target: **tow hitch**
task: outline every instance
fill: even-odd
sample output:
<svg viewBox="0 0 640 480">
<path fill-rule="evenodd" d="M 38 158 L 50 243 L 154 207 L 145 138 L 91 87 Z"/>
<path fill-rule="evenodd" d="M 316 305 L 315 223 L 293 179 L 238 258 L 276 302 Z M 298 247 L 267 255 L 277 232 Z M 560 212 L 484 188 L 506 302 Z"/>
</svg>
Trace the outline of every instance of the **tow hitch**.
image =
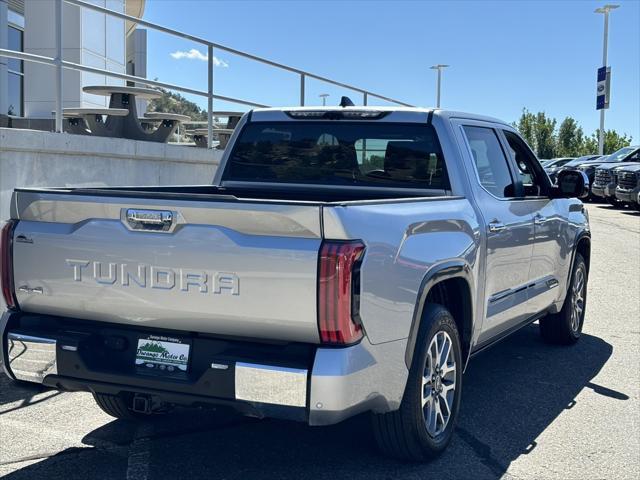
<svg viewBox="0 0 640 480">
<path fill-rule="evenodd" d="M 132 410 L 137 413 L 149 415 L 152 413 L 152 400 L 150 396 L 146 395 L 139 394 L 135 394 L 133 398 L 132 406 Z"/>
</svg>

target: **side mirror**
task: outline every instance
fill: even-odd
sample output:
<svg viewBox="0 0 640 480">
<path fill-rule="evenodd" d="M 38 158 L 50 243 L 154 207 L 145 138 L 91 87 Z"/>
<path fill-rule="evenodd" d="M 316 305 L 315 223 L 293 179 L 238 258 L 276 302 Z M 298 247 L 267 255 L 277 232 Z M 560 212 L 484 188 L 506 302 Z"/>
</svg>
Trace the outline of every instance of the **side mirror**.
<svg viewBox="0 0 640 480">
<path fill-rule="evenodd" d="M 553 188 L 554 198 L 584 198 L 588 196 L 590 186 L 588 177 L 584 172 L 577 170 L 563 170 L 558 174 L 557 181 L 557 187 Z"/>
</svg>

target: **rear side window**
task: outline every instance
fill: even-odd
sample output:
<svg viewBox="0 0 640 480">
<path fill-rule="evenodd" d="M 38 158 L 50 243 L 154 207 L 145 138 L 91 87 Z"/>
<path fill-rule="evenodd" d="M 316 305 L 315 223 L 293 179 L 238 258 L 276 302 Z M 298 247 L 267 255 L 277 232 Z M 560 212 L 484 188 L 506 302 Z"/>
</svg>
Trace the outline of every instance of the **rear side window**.
<svg viewBox="0 0 640 480">
<path fill-rule="evenodd" d="M 500 198 L 506 198 L 514 195 L 514 187 L 507 160 L 496 133 L 493 129 L 484 127 L 464 126 L 464 131 L 468 141 L 474 160 L 475 167 L 477 171 L 479 180 L 481 184 L 487 191 Z"/>
<path fill-rule="evenodd" d="M 449 182 L 443 157 L 434 128 L 426 124 L 406 124 L 375 122 L 317 122 L 305 120 L 293 122 L 256 122 L 245 125 L 231 153 L 222 179 L 236 181 L 314 184 L 429 189 L 449 189 Z"/>
</svg>

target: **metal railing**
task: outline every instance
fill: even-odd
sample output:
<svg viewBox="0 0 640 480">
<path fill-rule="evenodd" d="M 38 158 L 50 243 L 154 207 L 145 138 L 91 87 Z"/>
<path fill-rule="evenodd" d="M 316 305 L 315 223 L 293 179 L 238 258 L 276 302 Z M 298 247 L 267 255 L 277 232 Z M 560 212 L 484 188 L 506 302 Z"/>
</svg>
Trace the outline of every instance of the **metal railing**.
<svg viewBox="0 0 640 480">
<path fill-rule="evenodd" d="M 186 93 L 207 98 L 207 113 L 208 147 L 212 148 L 213 124 L 213 99 L 253 107 L 268 107 L 253 101 L 215 94 L 213 78 L 214 58 L 214 48 L 223 51 L 286 71 L 297 74 L 300 80 L 300 105 L 305 106 L 305 87 L 307 78 L 313 79 L 363 94 L 363 105 L 367 105 L 370 97 L 409 107 L 413 105 L 361 88 L 251 54 L 192 35 L 141 19 L 80 0 L 55 0 L 56 46 L 56 58 L 0 48 L 0 56 L 18 59 L 52 66 L 56 69 L 55 129 L 58 133 L 63 131 L 62 101 L 63 97 L 63 70 L 68 69 L 97 74 L 155 87 Z M 63 25 L 63 2 L 99 12 L 203 45 L 207 47 L 208 64 L 207 92 L 182 86 L 88 66 L 64 60 L 62 39 Z"/>
</svg>

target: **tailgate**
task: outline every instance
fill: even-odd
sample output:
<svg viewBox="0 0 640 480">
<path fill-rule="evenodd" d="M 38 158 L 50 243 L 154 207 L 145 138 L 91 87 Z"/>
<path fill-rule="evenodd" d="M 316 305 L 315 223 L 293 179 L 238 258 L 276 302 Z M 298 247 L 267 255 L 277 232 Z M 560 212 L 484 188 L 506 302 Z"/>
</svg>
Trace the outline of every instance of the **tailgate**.
<svg viewBox="0 0 640 480">
<path fill-rule="evenodd" d="M 19 191 L 14 194 L 12 217 L 20 220 L 14 234 L 14 273 L 17 299 L 23 311 L 126 324 L 234 336 L 318 343 L 316 304 L 318 253 L 321 240 L 320 205 L 236 200 L 206 201 L 87 196 L 60 193 Z"/>
</svg>

